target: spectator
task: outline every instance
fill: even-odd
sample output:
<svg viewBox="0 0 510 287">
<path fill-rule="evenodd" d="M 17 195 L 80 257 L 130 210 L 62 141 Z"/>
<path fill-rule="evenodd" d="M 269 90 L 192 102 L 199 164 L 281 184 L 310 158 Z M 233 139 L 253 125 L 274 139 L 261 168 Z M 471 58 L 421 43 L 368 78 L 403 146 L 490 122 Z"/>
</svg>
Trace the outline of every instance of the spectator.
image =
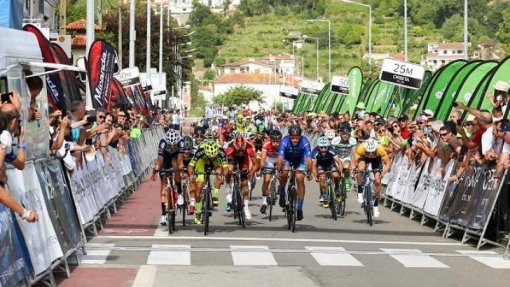
<svg viewBox="0 0 510 287">
<path fill-rule="evenodd" d="M 494 94 L 487 93 L 486 96 L 490 101 L 495 110 L 496 109 L 500 110 L 502 114 L 505 114 L 507 107 L 509 98 L 508 94 L 509 86 L 508 82 L 502 81 L 498 81 L 494 86 Z"/>
<path fill-rule="evenodd" d="M 180 130 L 181 120 L 180 111 L 181 110 L 177 109 L 172 119 L 172 125 L 173 129 L 178 131 Z"/>
<path fill-rule="evenodd" d="M 408 126 L 409 119 L 407 115 L 406 114 L 402 114 L 398 119 L 399 124 L 400 128 L 400 134 L 402 138 L 407 140 L 409 138 L 410 134 Z"/>
<path fill-rule="evenodd" d="M 25 165 L 25 152 L 26 146 L 24 143 L 24 133 L 21 125 L 20 118 L 21 116 L 19 112 L 13 104 L 8 103 L 2 105 L 0 108 L 0 142 L 6 154 L 4 159 L 6 163 L 10 163 L 19 170 L 23 170 Z M 13 138 L 18 136 L 17 150 L 13 149 Z"/>
</svg>

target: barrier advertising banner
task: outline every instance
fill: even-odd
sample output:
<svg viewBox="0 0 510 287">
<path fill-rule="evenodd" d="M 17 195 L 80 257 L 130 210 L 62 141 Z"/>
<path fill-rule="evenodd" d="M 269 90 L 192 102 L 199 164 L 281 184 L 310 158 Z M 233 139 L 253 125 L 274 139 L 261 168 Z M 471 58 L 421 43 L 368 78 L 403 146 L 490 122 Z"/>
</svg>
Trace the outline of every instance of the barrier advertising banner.
<svg viewBox="0 0 510 287">
<path fill-rule="evenodd" d="M 37 177 L 33 163 L 27 163 L 24 168 L 23 172 L 16 169 L 11 169 L 6 172 L 9 179 L 8 184 L 9 190 L 13 196 L 25 209 L 36 210 L 39 215 L 39 221 L 36 223 L 28 223 L 22 220 L 18 220 L 24 237 L 26 240 L 28 249 L 33 266 L 35 274 L 43 272 L 49 268 L 53 261 L 63 256 L 63 253 L 48 213 L 48 209 L 39 183 L 36 179 Z"/>
<path fill-rule="evenodd" d="M 452 173 L 455 162 L 452 158 L 443 169 L 443 173 L 441 173 L 441 161 L 437 157 L 434 161 L 432 169 L 430 175 L 430 181 L 427 198 L 425 202 L 423 210 L 427 213 L 435 217 L 439 216 L 439 211 L 445 194 L 447 183 L 448 185 L 448 179 Z"/>
</svg>

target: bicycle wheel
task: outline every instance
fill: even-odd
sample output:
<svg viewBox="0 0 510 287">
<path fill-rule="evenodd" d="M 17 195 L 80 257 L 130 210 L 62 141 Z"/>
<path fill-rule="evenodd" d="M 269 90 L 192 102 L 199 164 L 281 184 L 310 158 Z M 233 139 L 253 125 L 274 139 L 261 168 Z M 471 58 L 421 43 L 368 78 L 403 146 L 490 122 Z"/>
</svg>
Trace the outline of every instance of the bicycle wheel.
<svg viewBox="0 0 510 287">
<path fill-rule="evenodd" d="M 187 195 L 187 188 L 184 186 L 182 193 L 184 197 L 184 202 L 180 209 L 181 209 L 182 215 L 182 226 L 185 227 L 186 225 L 186 218 L 188 203 L 189 199 Z"/>
<path fill-rule="evenodd" d="M 240 221 L 240 217 L 238 205 L 238 192 L 239 188 L 238 187 L 234 187 L 233 189 L 232 198 L 232 206 L 234 214 L 234 219 L 237 219 L 239 224 L 241 223 Z"/>
<path fill-rule="evenodd" d="M 269 221 L 273 220 L 272 219 L 272 212 L 274 203 L 276 196 L 276 180 L 273 178 L 270 183 L 270 190 L 268 199 L 267 199 L 269 207 Z"/>
<path fill-rule="evenodd" d="M 346 201 L 346 189 L 345 182 L 343 179 L 340 188 L 340 195 L 337 200 L 336 207 L 337 214 L 341 217 L 344 217 L 345 215 Z"/>
<path fill-rule="evenodd" d="M 297 212 L 296 203 L 297 205 L 296 198 L 296 190 L 294 186 L 293 185 L 291 193 L 292 195 L 289 201 L 289 205 L 291 206 L 292 213 L 291 211 L 291 231 L 294 232 L 295 232 L 297 216 Z"/>
<path fill-rule="evenodd" d="M 244 228 L 245 228 L 245 218 L 244 207 L 243 198 L 240 189 L 238 189 L 236 199 L 237 197 L 237 204 L 239 220 L 239 224 Z"/>
<path fill-rule="evenodd" d="M 209 231 L 209 208 L 211 197 L 210 199 L 211 195 L 210 187 L 208 187 L 205 189 L 204 196 L 202 202 L 203 206 L 202 207 L 202 215 L 204 227 L 204 235 L 208 235 L 207 234 Z"/>
<path fill-rule="evenodd" d="M 367 217 L 367 223 L 371 226 L 373 225 L 372 214 L 373 216 L 373 211 L 371 191 L 370 188 L 365 187 L 365 194 L 366 192 L 365 199 L 365 210 Z"/>
<path fill-rule="evenodd" d="M 329 203 L 329 207 L 333 218 L 335 220 L 337 220 L 336 203 L 336 195 L 333 189 L 329 184 L 327 187 L 327 191 Z"/>
<path fill-rule="evenodd" d="M 167 209 L 166 216 L 168 231 L 168 233 L 171 234 L 175 231 L 175 225 L 172 225 L 172 222 L 175 222 L 175 219 L 171 217 L 175 216 L 175 213 L 173 213 L 174 209 L 173 208 L 173 191 L 169 189 L 167 189 L 167 202 L 166 211 Z"/>
<path fill-rule="evenodd" d="M 249 199 L 251 202 L 252 198 L 252 194 L 253 190 L 254 189 L 256 184 L 256 180 L 255 176 L 251 178 L 250 181 L 249 195 Z"/>
</svg>

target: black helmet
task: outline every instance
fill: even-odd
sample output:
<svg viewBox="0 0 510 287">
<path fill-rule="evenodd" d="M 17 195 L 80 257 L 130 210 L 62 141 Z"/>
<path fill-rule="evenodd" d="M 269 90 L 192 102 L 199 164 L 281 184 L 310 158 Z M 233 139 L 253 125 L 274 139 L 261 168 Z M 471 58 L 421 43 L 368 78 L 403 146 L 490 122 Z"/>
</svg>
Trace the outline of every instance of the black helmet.
<svg viewBox="0 0 510 287">
<path fill-rule="evenodd" d="M 204 137 L 206 130 L 202 127 L 199 127 L 195 128 L 194 132 L 195 136 L 201 135 L 200 136 Z"/>
<path fill-rule="evenodd" d="M 300 126 L 298 125 L 293 125 L 289 127 L 288 134 L 291 136 L 300 136 L 302 132 L 302 130 Z"/>
<path fill-rule="evenodd" d="M 351 132 L 351 128 L 349 124 L 344 124 L 346 123 L 342 124 L 341 124 L 339 128 L 339 132 L 342 133 L 349 133 Z"/>
<path fill-rule="evenodd" d="M 282 133 L 278 130 L 271 130 L 269 134 L 269 135 L 271 139 L 271 140 L 276 141 L 277 141 L 281 140 L 282 136 Z"/>
<path fill-rule="evenodd" d="M 182 140 L 182 148 L 185 150 L 192 150 L 194 145 L 193 140 L 190 136 L 184 136 Z"/>
</svg>

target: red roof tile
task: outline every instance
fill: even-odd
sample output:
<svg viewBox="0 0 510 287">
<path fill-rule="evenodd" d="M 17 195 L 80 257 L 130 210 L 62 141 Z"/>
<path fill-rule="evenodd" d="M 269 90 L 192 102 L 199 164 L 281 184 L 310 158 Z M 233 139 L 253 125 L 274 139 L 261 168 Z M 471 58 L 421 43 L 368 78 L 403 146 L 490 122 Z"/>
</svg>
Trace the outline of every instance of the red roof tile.
<svg viewBox="0 0 510 287">
<path fill-rule="evenodd" d="M 86 31 L 86 25 L 87 23 L 85 19 L 80 19 L 80 20 L 73 22 L 69 23 L 66 27 L 67 30 L 76 31 Z M 95 24 L 95 30 L 98 31 L 98 30 L 102 30 L 101 26 Z"/>
<path fill-rule="evenodd" d="M 76 35 L 76 36 L 72 38 L 71 43 L 71 47 L 74 48 L 84 48 L 86 47 L 86 43 L 87 39 L 86 35 Z"/>
</svg>

